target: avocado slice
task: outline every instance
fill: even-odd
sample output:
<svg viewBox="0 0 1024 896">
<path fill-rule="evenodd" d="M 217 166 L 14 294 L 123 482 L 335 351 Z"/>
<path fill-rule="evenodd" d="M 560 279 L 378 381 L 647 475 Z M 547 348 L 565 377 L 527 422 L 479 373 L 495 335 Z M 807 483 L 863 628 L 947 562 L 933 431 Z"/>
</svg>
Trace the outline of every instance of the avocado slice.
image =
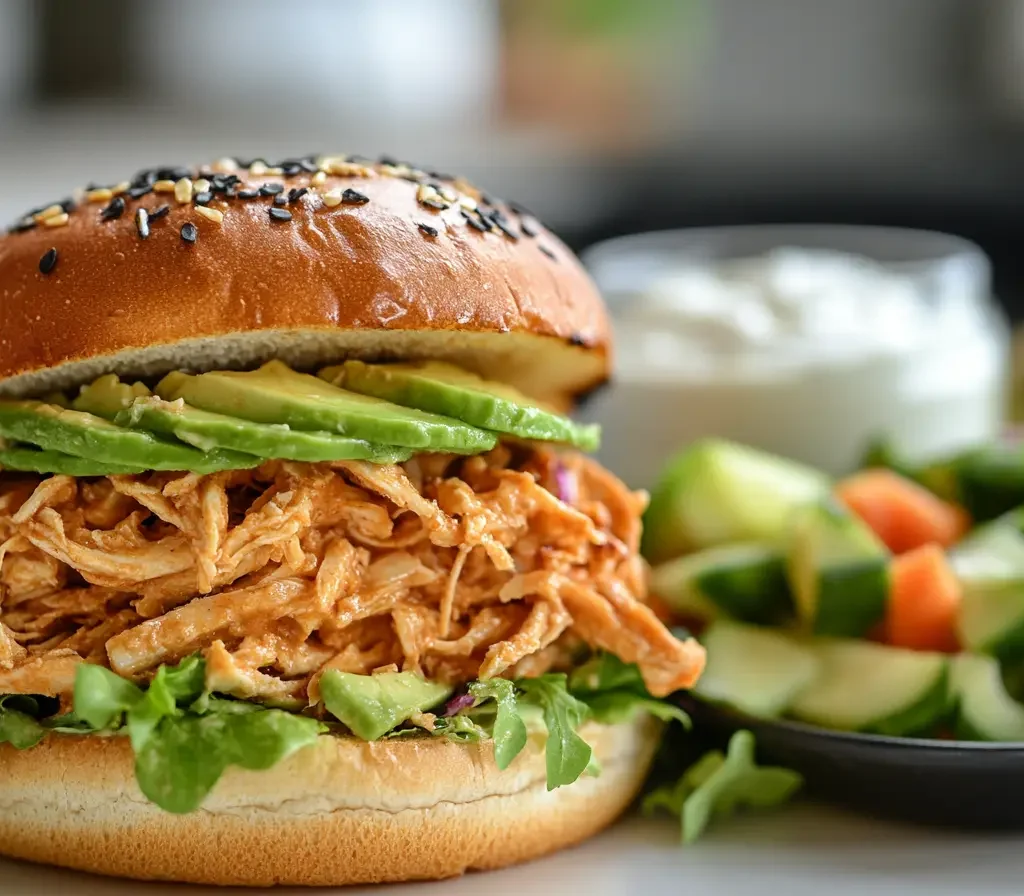
<svg viewBox="0 0 1024 896">
<path fill-rule="evenodd" d="M 376 463 L 398 463 L 409 459 L 413 453 L 411 449 L 377 444 L 324 432 L 295 430 L 284 424 L 264 424 L 190 407 L 180 399 L 171 403 L 155 397 L 137 399 L 129 409 L 121 411 L 115 418 L 118 424 L 173 436 L 204 451 L 217 448 L 238 450 L 265 457 L 311 462 L 338 460 L 366 460 Z"/>
<path fill-rule="evenodd" d="M 32 444 L 45 449 L 105 463 L 112 463 L 145 470 L 168 470 L 207 473 L 219 470 L 249 468 L 259 464 L 262 459 L 249 455 L 221 450 L 205 453 L 175 441 L 163 439 L 143 431 L 126 429 L 92 414 L 36 401 L 20 400 L 0 400 L 0 436 Z"/>
<path fill-rule="evenodd" d="M 297 373 L 281 362 L 271 360 L 253 372 L 215 371 L 194 376 L 178 371 L 170 373 L 157 385 L 156 392 L 163 399 L 172 401 L 180 398 L 198 408 L 260 423 L 285 424 L 294 429 L 306 431 L 323 431 L 352 438 L 422 450 L 474 454 L 489 450 L 497 443 L 493 434 L 453 419 L 399 406 L 389 402 L 345 391 L 313 376 Z"/>
<path fill-rule="evenodd" d="M 413 672 L 384 672 L 367 675 L 328 670 L 321 677 L 320 690 L 326 709 L 360 738 L 370 741 L 380 738 L 416 713 L 428 710 L 447 699 L 452 692 L 451 686 L 426 680 Z"/>
<path fill-rule="evenodd" d="M 143 468 L 128 466 L 81 458 L 55 451 L 35 448 L 30 446 L 7 444 L 0 447 L 0 468 L 9 470 L 45 474 L 64 474 L 76 477 L 102 476 L 145 472 Z"/>
<path fill-rule="evenodd" d="M 92 383 L 82 387 L 79 394 L 70 405 L 73 409 L 92 414 L 113 421 L 120 412 L 131 407 L 136 398 L 150 397 L 153 393 L 141 382 L 130 384 L 121 381 L 116 374 L 108 374 L 100 377 Z"/>
<path fill-rule="evenodd" d="M 341 365 L 325 368 L 319 375 L 323 380 L 354 392 L 386 400 L 403 406 L 445 415 L 478 427 L 523 438 L 567 443 L 586 451 L 596 451 L 600 444 L 600 427 L 596 425 L 580 425 L 561 415 L 540 407 L 520 392 L 504 384 L 491 381 L 453 365 L 441 362 L 370 364 L 359 361 L 348 361 Z"/>
</svg>

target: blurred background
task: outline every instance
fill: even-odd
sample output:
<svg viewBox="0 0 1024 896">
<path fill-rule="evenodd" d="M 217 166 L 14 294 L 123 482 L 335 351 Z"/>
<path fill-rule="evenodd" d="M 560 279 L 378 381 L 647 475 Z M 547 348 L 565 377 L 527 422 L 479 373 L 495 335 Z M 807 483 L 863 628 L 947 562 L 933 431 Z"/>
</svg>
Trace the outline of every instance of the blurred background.
<svg viewBox="0 0 1024 896">
<path fill-rule="evenodd" d="M 9 219 L 90 180 L 114 182 L 140 167 L 240 155 L 292 156 L 309 152 L 383 153 L 465 173 L 536 211 L 577 250 L 622 232 L 694 225 L 801 221 L 888 224 L 950 231 L 977 241 L 994 260 L 996 294 L 1014 322 L 1024 317 L 1024 30 L 1024 0 L 433 0 L 0 0 L 0 218 Z"/>
</svg>

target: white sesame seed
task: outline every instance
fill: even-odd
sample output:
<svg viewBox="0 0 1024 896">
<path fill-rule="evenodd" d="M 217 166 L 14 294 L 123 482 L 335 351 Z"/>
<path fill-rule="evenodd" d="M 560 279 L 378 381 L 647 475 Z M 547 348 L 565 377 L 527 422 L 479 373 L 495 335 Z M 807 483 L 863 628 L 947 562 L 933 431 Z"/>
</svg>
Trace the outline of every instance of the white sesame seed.
<svg viewBox="0 0 1024 896">
<path fill-rule="evenodd" d="M 211 221 L 218 224 L 223 221 L 224 215 L 221 211 L 205 206 L 196 206 L 195 211 L 199 214 Z"/>
<path fill-rule="evenodd" d="M 326 182 L 327 177 L 327 173 L 324 171 L 319 171 L 312 175 L 311 182 L 312 184 L 317 186 L 321 185 Z"/>
<path fill-rule="evenodd" d="M 216 171 L 220 173 L 229 173 L 234 172 L 237 168 L 237 164 L 235 160 L 229 157 L 222 157 L 215 162 L 212 167 Z"/>
<path fill-rule="evenodd" d="M 458 201 L 459 195 L 455 190 L 447 186 L 441 186 L 440 195 L 446 200 L 453 203 Z"/>
<path fill-rule="evenodd" d="M 51 218 L 58 216 L 64 212 L 63 207 L 59 204 L 54 204 L 42 210 L 34 215 L 34 219 L 38 222 L 44 222 Z"/>
<path fill-rule="evenodd" d="M 204 178 L 200 178 L 193 183 L 193 189 L 194 193 L 201 193 L 209 191 L 211 186 L 210 181 Z"/>
<path fill-rule="evenodd" d="M 338 176 L 373 177 L 377 174 L 375 170 L 366 166 L 346 161 L 342 158 L 329 158 L 323 160 L 322 166 L 328 173 Z"/>
<path fill-rule="evenodd" d="M 435 188 L 426 184 L 421 184 L 417 190 L 417 201 L 422 203 L 438 197 L 438 194 Z"/>
<path fill-rule="evenodd" d="M 256 176 L 265 175 L 267 172 L 267 167 L 265 163 L 261 161 L 254 161 L 249 168 L 249 174 Z"/>
<path fill-rule="evenodd" d="M 65 225 L 69 219 L 69 215 L 63 211 L 59 214 L 55 215 L 43 219 L 42 222 L 45 226 L 56 227 Z"/>
<path fill-rule="evenodd" d="M 324 204 L 329 207 L 332 207 L 340 205 L 342 201 L 342 194 L 339 189 L 335 189 L 324 194 L 323 199 Z"/>
<path fill-rule="evenodd" d="M 471 197 L 464 194 L 459 197 L 458 202 L 460 206 L 468 211 L 475 211 L 477 208 L 477 202 Z"/>
<path fill-rule="evenodd" d="M 100 188 L 91 190 L 86 193 L 86 199 L 90 202 L 107 202 L 112 198 L 113 194 L 109 188 Z"/>
<path fill-rule="evenodd" d="M 111 190 L 113 195 L 117 195 L 126 192 L 130 187 L 130 181 L 122 181 L 115 185 Z"/>
<path fill-rule="evenodd" d="M 173 180 L 165 179 L 154 181 L 153 187 L 153 191 L 157 193 L 169 193 L 175 191 L 175 183 Z"/>
<path fill-rule="evenodd" d="M 272 167 L 267 167 L 265 173 L 268 175 L 283 175 L 284 172 L 282 167 L 278 166 Z"/>
<path fill-rule="evenodd" d="M 193 192 L 193 184 L 189 178 L 185 177 L 177 181 L 174 186 L 174 191 L 175 199 L 180 203 L 188 203 L 191 201 Z"/>
</svg>

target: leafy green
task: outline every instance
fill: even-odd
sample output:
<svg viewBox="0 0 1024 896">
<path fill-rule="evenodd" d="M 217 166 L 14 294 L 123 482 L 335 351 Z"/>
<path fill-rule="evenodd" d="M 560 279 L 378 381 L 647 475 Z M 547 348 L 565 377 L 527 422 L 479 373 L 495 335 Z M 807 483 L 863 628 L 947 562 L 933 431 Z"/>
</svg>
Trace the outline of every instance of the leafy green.
<svg viewBox="0 0 1024 896">
<path fill-rule="evenodd" d="M 718 750 L 708 752 L 688 769 L 677 783 L 656 789 L 646 796 L 643 802 L 643 811 L 649 814 L 660 809 L 680 816 L 683 843 L 689 844 L 698 839 L 714 816 L 729 816 L 740 807 L 761 809 L 774 807 L 786 801 L 802 786 L 803 780 L 798 773 L 785 768 L 757 766 L 754 755 L 755 741 L 751 731 L 739 730 L 730 739 L 727 755 Z"/>
<path fill-rule="evenodd" d="M 566 674 L 548 673 L 537 678 L 517 680 L 516 685 L 522 693 L 520 700 L 540 706 L 548 735 L 545 750 L 546 757 L 547 787 L 549 791 L 574 782 L 585 772 L 592 758 L 592 749 L 578 734 L 576 730 L 589 716 L 588 706 L 569 694 Z"/>
<path fill-rule="evenodd" d="M 135 685 L 108 669 L 94 664 L 80 664 L 77 669 L 74 687 L 74 698 L 75 716 L 95 730 L 119 728 L 126 713 L 143 698 L 143 691 Z"/>
<path fill-rule="evenodd" d="M 0 743 L 10 743 L 16 750 L 28 749 L 39 743 L 45 735 L 46 730 L 35 717 L 39 711 L 38 702 L 31 698 L 11 695 L 9 696 L 0 696 Z"/>
<path fill-rule="evenodd" d="M 496 709 L 492 730 L 496 765 L 502 770 L 506 769 L 527 744 L 527 728 L 519 712 L 515 686 L 510 680 L 496 678 L 491 680 L 473 682 L 468 686 L 469 693 L 479 701 L 494 699 Z"/>
<path fill-rule="evenodd" d="M 574 671 L 569 679 L 570 693 L 589 707 L 592 718 L 601 723 L 616 724 L 629 721 L 642 711 L 647 712 L 664 721 L 679 721 L 686 729 L 692 725 L 689 717 L 682 708 L 666 701 L 656 699 L 648 692 L 636 664 L 627 664 L 612 653 L 601 653 Z"/>
<path fill-rule="evenodd" d="M 477 743 L 488 739 L 492 736 L 488 729 L 480 724 L 468 715 L 460 713 L 450 717 L 443 717 L 436 719 L 434 729 L 431 733 L 437 736 L 443 736 L 450 740 L 461 743 Z"/>
</svg>

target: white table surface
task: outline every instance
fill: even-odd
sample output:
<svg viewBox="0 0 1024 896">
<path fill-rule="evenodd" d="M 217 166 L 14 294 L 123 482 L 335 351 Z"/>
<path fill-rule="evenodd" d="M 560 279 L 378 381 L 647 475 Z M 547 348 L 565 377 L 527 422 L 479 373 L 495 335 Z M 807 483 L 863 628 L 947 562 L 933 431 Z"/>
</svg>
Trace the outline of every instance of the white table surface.
<svg viewBox="0 0 1024 896">
<path fill-rule="evenodd" d="M 694 847 L 680 848 L 672 821 L 628 818 L 602 835 L 577 848 L 508 871 L 469 875 L 456 881 L 333 891 L 348 896 L 370 893 L 380 896 L 517 896 L 550 893 L 595 896 L 731 896 L 784 894 L 788 896 L 867 894 L 874 896 L 918 896 L 1024 894 L 1024 834 L 970 834 L 926 830 L 889 824 L 807 804 L 797 804 L 770 816 L 746 816 L 718 826 Z M 0 860 L 0 893 L 10 896 L 68 893 L 77 896 L 214 896 L 237 891 L 108 880 Z M 318 891 L 275 889 L 276 896 Z"/>
</svg>

